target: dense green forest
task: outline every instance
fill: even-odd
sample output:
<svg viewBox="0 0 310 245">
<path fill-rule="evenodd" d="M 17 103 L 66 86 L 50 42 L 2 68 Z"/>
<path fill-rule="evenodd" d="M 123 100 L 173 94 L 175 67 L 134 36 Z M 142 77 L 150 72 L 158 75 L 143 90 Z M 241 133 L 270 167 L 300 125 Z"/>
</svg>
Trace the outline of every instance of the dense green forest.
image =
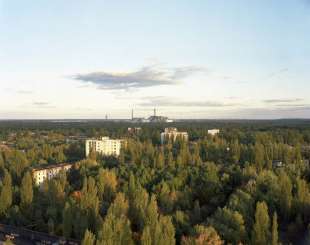
<svg viewBox="0 0 310 245">
<path fill-rule="evenodd" d="M 109 245 L 126 244 L 156 245 L 161 244 L 203 245 L 238 244 L 273 245 L 280 244 L 310 244 L 310 170 L 309 166 L 310 152 L 310 120 L 280 120 L 276 121 L 186 121 L 169 124 L 148 124 L 134 125 L 143 128 L 140 133 L 129 133 L 126 128 L 134 126 L 125 122 L 91 121 L 85 122 L 17 121 L 0 121 L 0 223 L 7 224 L 80 240 L 85 244 Z M 85 160 L 85 138 L 107 136 L 126 139 L 127 143 L 118 158 L 108 157 L 92 154 Z M 45 182 L 42 187 L 34 186 L 31 171 L 35 167 L 65 162 L 75 162 L 74 167 L 70 171 L 61 173 L 56 178 Z M 166 126 L 174 126 L 189 133 L 189 142 L 179 139 L 160 145 L 160 133 Z M 209 136 L 207 130 L 218 127 L 221 131 L 219 135 Z"/>
</svg>

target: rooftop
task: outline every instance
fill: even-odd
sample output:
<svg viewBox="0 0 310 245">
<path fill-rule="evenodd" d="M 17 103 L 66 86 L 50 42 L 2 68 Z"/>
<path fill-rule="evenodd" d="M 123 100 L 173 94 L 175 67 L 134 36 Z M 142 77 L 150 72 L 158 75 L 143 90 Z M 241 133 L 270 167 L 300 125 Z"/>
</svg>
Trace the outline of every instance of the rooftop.
<svg viewBox="0 0 310 245">
<path fill-rule="evenodd" d="M 34 168 L 33 171 L 37 171 L 49 169 L 58 168 L 67 166 L 71 166 L 75 163 L 57 163 L 59 164 L 45 165 L 38 167 Z"/>
</svg>

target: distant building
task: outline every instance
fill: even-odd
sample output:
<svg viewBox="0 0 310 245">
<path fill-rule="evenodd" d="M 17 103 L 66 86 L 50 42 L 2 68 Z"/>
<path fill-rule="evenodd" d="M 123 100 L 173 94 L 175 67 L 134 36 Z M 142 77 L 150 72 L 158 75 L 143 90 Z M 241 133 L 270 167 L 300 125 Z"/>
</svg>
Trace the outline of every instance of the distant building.
<svg viewBox="0 0 310 245">
<path fill-rule="evenodd" d="M 274 160 L 272 163 L 273 168 L 280 168 L 284 166 L 284 163 L 282 161 L 278 160 Z"/>
<path fill-rule="evenodd" d="M 36 185 L 41 185 L 45 180 L 49 180 L 53 178 L 57 175 L 58 175 L 60 171 L 65 170 L 63 171 L 67 171 L 74 165 L 72 164 L 66 163 L 62 163 L 60 164 L 50 165 L 48 166 L 35 168 L 32 170 L 32 174 L 34 181 Z"/>
<path fill-rule="evenodd" d="M 124 140 L 118 139 L 111 139 L 108 137 L 103 137 L 99 140 L 100 139 L 90 139 L 86 140 L 85 151 L 86 149 L 86 157 L 88 157 L 88 156 L 92 150 L 102 155 L 110 156 L 114 155 L 115 156 L 119 156 L 120 154 L 121 147 L 124 142 Z"/>
<path fill-rule="evenodd" d="M 128 130 L 129 133 L 133 133 L 136 134 L 140 132 L 141 132 L 142 128 L 140 127 L 129 127 Z"/>
<path fill-rule="evenodd" d="M 188 140 L 188 133 L 186 132 L 180 132 L 176 129 L 178 128 L 165 128 L 164 132 L 161 133 L 161 143 L 163 144 L 166 139 L 172 139 L 174 142 L 178 137 L 186 141 Z"/>
<path fill-rule="evenodd" d="M 212 130 L 208 130 L 208 134 L 212 135 L 213 136 L 214 136 L 220 133 L 220 130 L 218 129 L 210 129 Z"/>
<path fill-rule="evenodd" d="M 161 116 L 151 116 L 148 118 L 149 122 L 154 123 L 168 123 L 173 122 L 173 120 L 168 118 L 169 117 Z"/>
<path fill-rule="evenodd" d="M 149 122 L 149 120 L 142 117 L 134 117 L 134 111 L 132 108 L 131 121 L 133 123 L 145 123 Z"/>
<path fill-rule="evenodd" d="M 148 119 L 144 118 L 132 118 L 131 121 L 133 123 L 147 123 L 150 121 Z"/>
<path fill-rule="evenodd" d="M 156 109 L 154 109 L 154 115 L 147 118 L 134 117 L 134 114 L 132 109 L 131 122 L 136 123 L 168 123 L 173 122 L 173 120 L 168 118 L 169 117 L 161 116 L 157 116 L 156 113 Z"/>
</svg>

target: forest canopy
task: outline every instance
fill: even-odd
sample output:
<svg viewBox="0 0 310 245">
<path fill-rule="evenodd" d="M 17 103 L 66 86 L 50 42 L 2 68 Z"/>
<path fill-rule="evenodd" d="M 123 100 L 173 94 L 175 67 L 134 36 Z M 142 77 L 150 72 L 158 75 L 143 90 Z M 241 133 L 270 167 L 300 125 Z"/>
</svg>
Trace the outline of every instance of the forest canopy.
<svg viewBox="0 0 310 245">
<path fill-rule="evenodd" d="M 298 244 L 310 242 L 310 191 L 309 187 L 310 173 L 309 165 L 310 153 L 310 122 L 305 120 L 249 121 L 209 121 L 184 121 L 171 124 L 148 124 L 134 125 L 124 122 L 91 121 L 87 122 L 13 121 L 0 121 L 0 223 L 7 224 L 79 240 L 84 244 L 168 244 L 254 244 L 258 245 L 288 243 Z M 126 146 L 122 148 L 120 157 L 108 157 L 97 154 L 91 154 L 85 159 L 85 139 L 102 136 L 126 139 Z M 47 166 L 65 162 L 73 163 L 73 167 L 67 172 L 63 171 L 53 179 L 46 181 L 40 187 L 34 184 L 32 170 L 37 167 Z M 189 133 L 189 141 L 179 138 L 160 144 L 160 134 L 168 125 Z M 143 129 L 138 133 L 127 132 L 128 127 L 138 126 Z M 220 128 L 220 134 L 213 136 L 208 134 L 208 129 Z"/>
</svg>

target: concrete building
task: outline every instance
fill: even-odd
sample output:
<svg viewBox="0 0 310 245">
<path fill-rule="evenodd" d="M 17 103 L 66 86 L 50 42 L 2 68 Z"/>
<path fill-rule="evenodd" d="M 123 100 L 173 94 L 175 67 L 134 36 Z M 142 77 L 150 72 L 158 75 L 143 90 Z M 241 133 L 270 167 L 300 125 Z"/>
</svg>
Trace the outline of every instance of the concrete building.
<svg viewBox="0 0 310 245">
<path fill-rule="evenodd" d="M 32 174 L 34 181 L 36 185 L 41 185 L 45 180 L 49 180 L 53 178 L 57 175 L 58 175 L 60 171 L 67 171 L 74 165 L 72 164 L 66 163 L 62 163 L 60 164 L 50 165 L 48 166 L 36 168 L 32 170 Z"/>
<path fill-rule="evenodd" d="M 97 153 L 108 156 L 119 156 L 120 154 L 121 147 L 124 142 L 123 140 L 117 139 L 111 139 L 108 137 L 102 137 L 101 140 L 95 139 L 90 139 L 86 140 L 85 151 L 86 149 L 86 157 L 88 157 L 88 156 L 92 150 L 95 150 Z"/>
<path fill-rule="evenodd" d="M 186 141 L 188 140 L 188 133 L 186 132 L 180 132 L 176 129 L 178 128 L 165 128 L 164 132 L 161 133 L 161 143 L 163 144 L 166 139 L 172 139 L 172 141 L 175 141 L 178 137 Z"/>
<path fill-rule="evenodd" d="M 140 127 L 129 127 L 128 130 L 129 133 L 133 134 L 137 134 L 141 132 L 142 128 Z"/>
<path fill-rule="evenodd" d="M 212 135 L 213 136 L 214 136 L 220 133 L 220 130 L 218 129 L 210 129 L 212 130 L 208 130 L 208 134 Z"/>
<path fill-rule="evenodd" d="M 147 118 L 139 117 L 134 117 L 134 111 L 132 110 L 131 118 L 130 122 L 135 123 L 169 123 L 173 122 L 173 120 L 168 118 L 169 117 L 161 116 L 157 116 L 156 113 L 156 109 L 154 109 L 154 114 L 151 116 Z"/>
</svg>

